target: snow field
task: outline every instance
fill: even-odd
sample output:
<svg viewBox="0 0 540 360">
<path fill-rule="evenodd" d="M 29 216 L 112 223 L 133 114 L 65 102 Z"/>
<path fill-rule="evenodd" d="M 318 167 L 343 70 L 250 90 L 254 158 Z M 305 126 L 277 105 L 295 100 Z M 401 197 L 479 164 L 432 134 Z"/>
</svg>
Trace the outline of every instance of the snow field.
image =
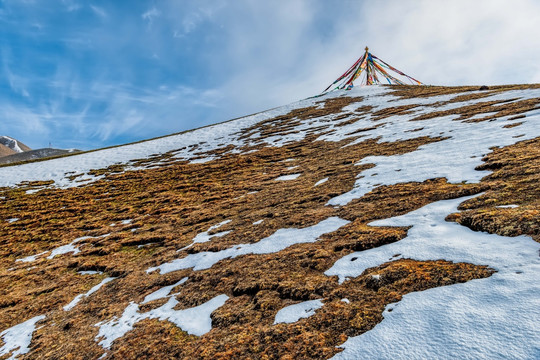
<svg viewBox="0 0 540 360">
<path fill-rule="evenodd" d="M 415 359 L 432 358 L 435 354 L 442 359 L 538 359 L 540 354 L 540 285 L 538 281 L 540 274 L 540 245 L 527 236 L 521 236 L 510 238 L 471 230 L 456 223 L 449 223 L 444 220 L 447 215 L 456 211 L 459 204 L 471 197 L 436 202 L 402 216 L 371 222 L 370 226 L 412 226 L 407 237 L 400 241 L 376 248 L 350 254 L 337 261 L 325 274 L 330 276 L 337 275 L 341 282 L 360 275 L 367 269 L 395 259 L 408 258 L 419 260 L 442 260 L 487 265 L 498 271 L 490 277 L 405 295 L 399 303 L 388 305 L 384 313 L 384 320 L 373 329 L 359 336 L 348 339 L 342 346 L 345 350 L 333 358 L 344 359 L 368 358 L 373 359 Z"/>
</svg>

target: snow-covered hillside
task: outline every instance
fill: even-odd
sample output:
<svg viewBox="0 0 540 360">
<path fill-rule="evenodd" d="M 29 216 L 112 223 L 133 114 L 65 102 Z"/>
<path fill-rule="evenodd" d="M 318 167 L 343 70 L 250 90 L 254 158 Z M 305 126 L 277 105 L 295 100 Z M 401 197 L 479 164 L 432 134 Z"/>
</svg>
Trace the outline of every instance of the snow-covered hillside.
<svg viewBox="0 0 540 360">
<path fill-rule="evenodd" d="M 540 355 L 540 252 L 538 219 L 540 162 L 536 144 L 540 134 L 540 88 L 533 86 L 504 87 L 491 89 L 370 86 L 331 93 L 239 119 L 167 137 L 40 162 L 0 168 L 0 216 L 4 216 L 0 237 L 5 249 L 0 264 L 0 275 L 14 283 L 4 293 L 0 356 L 39 358 L 67 356 L 83 349 L 89 357 L 150 358 L 167 355 L 202 358 L 275 356 L 327 358 L 344 348 L 335 358 L 444 358 L 537 359 Z M 25 275 L 41 283 L 35 293 L 29 292 Z M 43 299 L 25 308 L 36 292 Z M 62 283 L 64 288 L 53 286 L 51 278 Z M 155 336 L 167 337 L 158 347 Z M 51 348 L 56 341 L 64 345 Z"/>
</svg>

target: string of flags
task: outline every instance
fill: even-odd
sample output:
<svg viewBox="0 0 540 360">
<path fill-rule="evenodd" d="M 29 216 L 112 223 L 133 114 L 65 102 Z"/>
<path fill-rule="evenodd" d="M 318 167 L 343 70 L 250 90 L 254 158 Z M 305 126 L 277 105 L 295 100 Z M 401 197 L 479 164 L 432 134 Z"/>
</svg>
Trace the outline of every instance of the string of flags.
<svg viewBox="0 0 540 360">
<path fill-rule="evenodd" d="M 421 82 L 409 76 L 385 62 L 369 52 L 369 48 L 365 47 L 365 52 L 347 71 L 323 91 L 323 93 L 330 91 L 341 89 L 349 90 L 353 88 L 355 80 L 361 77 L 360 82 L 360 86 L 369 85 L 375 85 L 383 83 L 380 78 L 384 78 L 390 85 L 396 84 L 405 85 L 407 79 L 411 84 L 418 85 L 424 85 Z M 403 77 L 403 79 L 398 78 L 397 75 L 393 75 L 390 73 L 395 73 Z"/>
</svg>

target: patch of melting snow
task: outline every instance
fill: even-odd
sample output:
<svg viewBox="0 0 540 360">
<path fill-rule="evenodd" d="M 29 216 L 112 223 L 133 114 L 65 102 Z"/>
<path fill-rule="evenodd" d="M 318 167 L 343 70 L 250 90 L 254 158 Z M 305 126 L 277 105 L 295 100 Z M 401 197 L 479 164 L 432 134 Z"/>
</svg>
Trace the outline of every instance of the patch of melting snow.
<svg viewBox="0 0 540 360">
<path fill-rule="evenodd" d="M 231 230 L 215 233 L 210 235 L 209 232 L 210 232 L 217 229 L 226 224 L 231 222 L 231 220 L 226 220 L 218 224 L 211 226 L 207 231 L 197 234 L 190 245 L 188 245 L 176 251 L 179 252 L 185 250 L 191 247 L 195 244 L 198 243 L 202 243 L 210 241 L 212 238 L 217 237 L 222 237 L 226 235 L 231 232 Z"/>
<path fill-rule="evenodd" d="M 103 274 L 103 272 L 99 271 L 94 271 L 90 270 L 88 271 L 79 271 L 78 273 L 82 275 L 90 275 Z"/>
<path fill-rule="evenodd" d="M 45 315 L 40 315 L 5 330 L 0 333 L 0 338 L 4 340 L 4 344 L 0 349 L 0 356 L 4 356 L 10 354 L 9 360 L 15 359 L 20 355 L 28 353 L 33 333 L 36 329 L 36 323 L 44 319 Z"/>
<path fill-rule="evenodd" d="M 44 187 L 39 187 L 37 188 L 36 188 L 25 191 L 26 194 L 33 194 L 38 192 L 46 188 Z"/>
<path fill-rule="evenodd" d="M 85 236 L 74 239 L 72 242 L 66 245 L 61 246 L 52 250 L 51 253 L 47 258 L 47 259 L 51 259 L 55 257 L 56 256 L 68 253 L 71 253 L 76 254 L 80 252 L 79 247 L 74 245 L 77 243 L 84 240 L 90 239 L 94 239 L 103 238 L 108 236 L 111 234 L 107 234 L 95 237 L 93 236 Z"/>
<path fill-rule="evenodd" d="M 18 218 L 12 218 L 5 220 L 9 223 L 12 223 L 17 221 L 21 219 Z"/>
<path fill-rule="evenodd" d="M 294 180 L 301 176 L 301 173 L 296 173 L 298 174 L 294 174 L 284 175 L 280 176 L 274 179 L 276 181 L 283 181 Z"/>
<path fill-rule="evenodd" d="M 193 243 L 202 243 L 210 241 L 212 237 L 221 237 L 231 232 L 232 231 L 225 231 L 209 235 L 209 231 L 210 232 L 219 228 L 226 224 L 230 223 L 232 221 L 230 220 L 226 220 L 216 225 L 212 226 L 205 232 L 197 234 L 193 240 Z"/>
<path fill-rule="evenodd" d="M 32 262 L 36 260 L 37 258 L 38 257 L 47 253 L 49 251 L 46 251 L 38 254 L 25 257 L 26 258 L 17 259 L 16 262 Z"/>
<path fill-rule="evenodd" d="M 328 181 L 329 178 L 327 177 L 325 178 L 324 178 L 318 181 L 314 184 L 314 186 L 318 186 Z"/>
<path fill-rule="evenodd" d="M 101 322 L 95 325 L 99 327 L 99 332 L 95 339 L 104 348 L 109 349 L 114 341 L 132 330 L 134 325 L 138 322 L 145 319 L 157 319 L 162 321 L 167 320 L 173 323 L 184 331 L 197 336 L 201 336 L 208 332 L 212 329 L 212 321 L 210 315 L 228 300 L 228 296 L 223 294 L 215 297 L 207 302 L 195 307 L 183 310 L 173 310 L 178 303 L 173 294 L 166 303 L 159 307 L 144 313 L 139 313 L 139 305 L 132 302 L 127 307 L 120 318 L 114 318 L 107 322 Z"/>
<path fill-rule="evenodd" d="M 264 220 L 263 219 L 253 222 L 253 225 L 257 225 L 261 224 Z"/>
<path fill-rule="evenodd" d="M 167 297 L 174 296 L 169 294 L 172 290 L 172 289 L 180 285 L 185 283 L 188 279 L 188 277 L 184 277 L 179 281 L 175 284 L 163 287 L 152 293 L 146 296 L 145 298 L 141 304 L 144 304 L 148 302 Z"/>
<path fill-rule="evenodd" d="M 193 254 L 189 254 L 185 257 L 180 259 L 176 259 L 168 263 L 146 269 L 147 273 L 159 270 L 161 274 L 184 269 L 192 268 L 196 271 L 210 268 L 219 261 L 230 258 L 234 258 L 242 255 L 253 254 L 266 254 L 278 252 L 295 244 L 316 242 L 318 238 L 324 234 L 332 232 L 349 223 L 349 221 L 336 217 L 330 217 L 313 226 L 299 229 L 291 228 L 279 229 L 273 234 L 255 243 L 242 244 L 236 245 L 227 249 L 215 252 L 202 252 Z"/>
<path fill-rule="evenodd" d="M 324 305 L 320 298 L 316 300 L 306 301 L 288 306 L 285 307 L 279 310 L 275 317 L 274 324 L 283 323 L 294 323 L 302 318 L 306 318 L 311 316 L 315 314 L 315 311 Z"/>
<path fill-rule="evenodd" d="M 120 223 L 120 224 L 125 225 L 131 224 L 133 220 L 134 219 L 125 219 L 127 220 L 122 220 Z"/>
<path fill-rule="evenodd" d="M 486 265 L 497 270 L 491 277 L 407 294 L 396 304 L 389 305 L 384 313 L 384 320 L 372 330 L 356 337 L 349 338 L 342 346 L 346 349 L 333 358 L 338 359 L 377 358 L 409 359 L 414 358 L 431 358 L 435 354 L 440 358 L 511 358 L 530 359 L 537 358 L 540 351 L 540 333 L 537 328 L 540 323 L 540 283 L 538 279 L 540 275 L 540 245 L 527 236 L 508 237 L 473 231 L 456 223 L 451 223 L 444 220 L 447 215 L 457 211 L 458 204 L 473 197 L 440 201 L 404 215 L 373 222 L 369 226 L 413 226 L 403 240 L 376 248 L 350 254 L 337 261 L 325 274 L 329 276 L 337 275 L 342 283 L 348 278 L 360 276 L 366 269 L 383 264 L 389 259 L 410 258 L 418 260 L 433 260 L 440 259 Z"/>
<path fill-rule="evenodd" d="M 115 279 L 115 277 L 108 277 L 104 279 L 100 282 L 100 283 L 91 288 L 87 293 L 78 295 L 68 304 L 63 307 L 64 311 L 68 311 L 70 310 L 82 300 L 83 298 L 88 297 L 95 292 L 99 290 L 102 286 L 111 281 Z"/>
<path fill-rule="evenodd" d="M 518 205 L 514 204 L 511 204 L 507 205 L 503 205 L 495 206 L 498 208 L 517 208 L 520 206 Z"/>
</svg>

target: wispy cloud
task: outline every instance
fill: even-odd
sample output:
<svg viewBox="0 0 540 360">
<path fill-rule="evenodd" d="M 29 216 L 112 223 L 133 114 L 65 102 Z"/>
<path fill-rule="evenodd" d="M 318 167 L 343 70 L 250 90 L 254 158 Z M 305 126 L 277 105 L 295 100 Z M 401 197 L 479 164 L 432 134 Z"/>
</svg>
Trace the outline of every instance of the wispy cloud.
<svg viewBox="0 0 540 360">
<path fill-rule="evenodd" d="M 70 12 L 76 11 L 80 9 L 82 7 L 81 4 L 76 1 L 72 0 L 62 0 L 62 2 L 64 5 L 67 11 Z"/>
<path fill-rule="evenodd" d="M 90 5 L 90 8 L 98 17 L 103 18 L 107 18 L 108 16 L 107 12 L 102 8 L 94 5 Z"/>
<path fill-rule="evenodd" d="M 142 19 L 146 21 L 150 27 L 152 25 L 155 19 L 161 15 L 161 11 L 159 11 L 156 7 L 152 7 L 152 8 L 148 10 L 141 15 Z"/>
</svg>

